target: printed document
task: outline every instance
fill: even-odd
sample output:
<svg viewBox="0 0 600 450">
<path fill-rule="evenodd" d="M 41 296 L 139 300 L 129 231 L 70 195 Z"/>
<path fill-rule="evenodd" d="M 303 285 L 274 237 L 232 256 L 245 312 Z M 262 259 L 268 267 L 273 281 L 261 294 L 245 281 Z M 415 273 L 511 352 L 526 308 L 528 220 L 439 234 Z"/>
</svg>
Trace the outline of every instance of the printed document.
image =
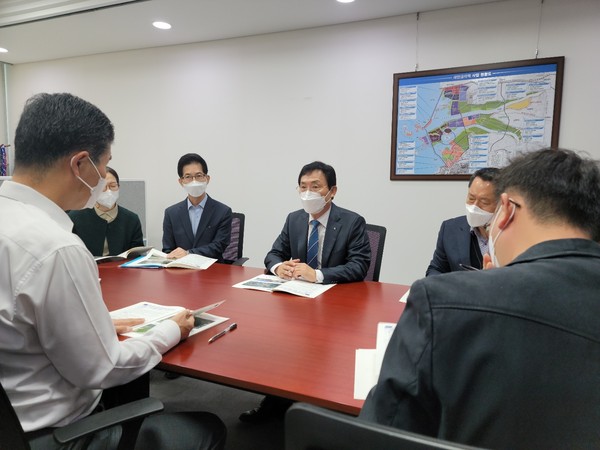
<svg viewBox="0 0 600 450">
<path fill-rule="evenodd" d="M 336 285 L 334 284 L 320 284 L 299 280 L 294 280 L 288 281 L 273 275 L 260 275 L 253 278 L 233 285 L 233 287 L 238 288 L 259 290 L 269 292 L 284 292 L 299 296 L 310 298 L 314 298 Z"/>
</svg>

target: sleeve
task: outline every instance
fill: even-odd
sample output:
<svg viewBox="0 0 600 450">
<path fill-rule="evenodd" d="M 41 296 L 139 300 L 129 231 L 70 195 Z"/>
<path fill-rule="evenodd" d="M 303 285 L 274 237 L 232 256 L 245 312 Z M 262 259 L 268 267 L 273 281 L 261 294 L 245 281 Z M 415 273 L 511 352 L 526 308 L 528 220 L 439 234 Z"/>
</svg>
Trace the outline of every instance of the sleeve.
<svg viewBox="0 0 600 450">
<path fill-rule="evenodd" d="M 359 415 L 361 419 L 413 432 L 431 436 L 437 436 L 440 422 L 440 406 L 432 385 L 432 320 L 426 291 L 422 282 L 417 280 L 413 285 L 404 311 L 386 349 L 378 382 L 369 394 Z"/>
<path fill-rule="evenodd" d="M 446 252 L 445 250 L 444 239 L 446 222 L 443 222 L 441 226 L 439 231 L 438 236 L 436 247 L 431 261 L 426 271 L 426 276 L 438 275 L 444 273 L 450 272 L 451 271 Z"/>
<path fill-rule="evenodd" d="M 45 353 L 58 372 L 75 386 L 85 389 L 102 389 L 126 383 L 147 372 L 161 360 L 161 355 L 180 341 L 179 327 L 174 321 L 168 320 L 161 323 L 149 337 L 118 341 L 112 321 L 101 295 L 97 268 L 91 255 L 81 246 L 69 246 L 62 249 L 45 259 L 36 274 L 36 283 L 29 283 L 19 295 L 34 298 L 45 298 L 37 307 L 36 321 L 38 336 Z"/>
<path fill-rule="evenodd" d="M 164 214 L 163 225 L 162 250 L 165 253 L 169 253 L 177 248 L 175 242 L 175 238 L 173 232 L 173 226 L 170 214 L 169 213 L 169 209 L 166 209 Z"/>
<path fill-rule="evenodd" d="M 366 223 L 363 217 L 356 215 L 355 219 L 349 224 L 350 228 L 346 245 L 346 263 L 331 267 L 321 268 L 324 277 L 323 284 L 363 281 L 368 271 L 371 258 L 370 244 L 366 230 Z"/>
<path fill-rule="evenodd" d="M 232 209 L 223 205 L 220 210 L 220 217 L 217 219 L 216 232 L 211 242 L 194 248 L 188 249 L 189 253 L 199 254 L 211 258 L 222 259 L 223 253 L 229 244 L 231 239 Z"/>
<path fill-rule="evenodd" d="M 280 234 L 274 242 L 271 250 L 267 254 L 264 261 L 265 266 L 267 270 L 271 271 L 272 267 L 282 262 L 290 259 L 292 255 L 291 250 L 289 233 L 290 221 L 290 215 L 288 215 Z"/>
<path fill-rule="evenodd" d="M 133 223 L 130 238 L 127 249 L 144 245 L 143 234 L 142 229 L 141 222 L 138 215 L 133 213 L 132 221 Z"/>
</svg>

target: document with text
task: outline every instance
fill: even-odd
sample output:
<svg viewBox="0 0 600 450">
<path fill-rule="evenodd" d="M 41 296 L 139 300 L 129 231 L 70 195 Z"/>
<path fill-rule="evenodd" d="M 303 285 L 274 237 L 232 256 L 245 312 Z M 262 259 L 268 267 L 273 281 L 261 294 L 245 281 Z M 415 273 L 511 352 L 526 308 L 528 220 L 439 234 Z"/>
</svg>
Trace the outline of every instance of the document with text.
<svg viewBox="0 0 600 450">
<path fill-rule="evenodd" d="M 377 383 L 384 355 L 388 344 L 396 325 L 395 323 L 381 322 L 377 325 L 376 349 L 356 349 L 355 358 L 355 373 L 354 398 L 364 400 L 373 386 Z"/>
<path fill-rule="evenodd" d="M 152 248 L 146 255 L 132 260 L 121 265 L 120 267 L 133 268 L 181 268 L 203 270 L 207 269 L 218 260 L 217 259 L 211 258 L 196 254 L 189 254 L 183 257 L 176 259 L 167 258 L 167 254 Z"/>
<path fill-rule="evenodd" d="M 133 305 L 117 310 L 111 311 L 110 314 L 113 319 L 141 318 L 146 319 L 144 323 L 132 327 L 132 332 L 123 333 L 124 336 L 133 337 L 137 337 L 142 336 L 147 333 L 159 323 L 172 317 L 179 312 L 184 310 L 185 308 L 178 306 L 172 306 L 162 305 L 146 301 L 142 301 Z M 190 331 L 190 336 L 229 320 L 229 318 L 206 313 L 209 311 L 221 305 L 224 301 L 220 301 L 193 311 L 194 315 L 194 328 Z"/>
<path fill-rule="evenodd" d="M 335 284 L 320 284 L 299 280 L 294 280 L 288 281 L 273 275 L 260 275 L 250 279 L 233 285 L 234 288 L 238 288 L 259 290 L 269 292 L 285 292 L 291 294 L 308 298 L 315 298 L 319 295 L 335 286 Z"/>
</svg>

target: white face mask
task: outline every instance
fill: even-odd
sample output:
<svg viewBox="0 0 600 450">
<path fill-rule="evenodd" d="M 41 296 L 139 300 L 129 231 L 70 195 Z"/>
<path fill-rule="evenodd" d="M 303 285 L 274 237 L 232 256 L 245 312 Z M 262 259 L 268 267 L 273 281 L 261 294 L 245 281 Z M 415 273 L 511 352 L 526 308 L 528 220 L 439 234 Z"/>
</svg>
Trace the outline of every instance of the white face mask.
<svg viewBox="0 0 600 450">
<path fill-rule="evenodd" d="M 498 217 L 499 212 L 502 208 L 502 204 L 499 211 L 496 214 L 489 229 L 489 244 L 488 251 L 493 263 L 494 267 L 500 267 L 500 264 L 497 258 L 495 250 L 495 245 L 499 237 L 506 228 L 500 230 L 494 239 L 492 236 L 492 231 Z M 513 204 L 513 210 L 507 224 L 511 221 L 515 213 L 516 209 L 516 205 Z"/>
<path fill-rule="evenodd" d="M 493 217 L 494 213 L 483 210 L 475 205 L 466 204 L 466 217 L 469 225 L 473 228 L 481 227 L 488 224 Z"/>
<path fill-rule="evenodd" d="M 84 185 L 90 189 L 90 196 L 86 204 L 80 209 L 92 208 L 96 204 L 97 200 L 102 193 L 107 183 L 106 179 L 101 176 L 96 166 L 88 156 L 90 162 L 96 171 L 99 177 L 99 181 L 95 187 L 92 187 L 80 177 L 76 176 Z M 73 158 L 70 163 L 73 164 Z"/>
<path fill-rule="evenodd" d="M 98 198 L 97 203 L 106 208 L 112 209 L 116 203 L 119 197 L 119 191 L 113 191 L 109 189 L 102 192 Z"/>
<path fill-rule="evenodd" d="M 319 193 L 308 190 L 304 192 L 300 192 L 300 197 L 303 208 L 307 213 L 313 215 L 318 213 L 322 211 L 325 207 L 328 202 L 324 199 L 330 191 L 324 196 L 321 196 Z"/>
<path fill-rule="evenodd" d="M 190 196 L 195 197 L 200 197 L 206 192 L 207 182 L 199 182 L 194 180 L 186 184 L 182 184 L 183 187 Z"/>
</svg>

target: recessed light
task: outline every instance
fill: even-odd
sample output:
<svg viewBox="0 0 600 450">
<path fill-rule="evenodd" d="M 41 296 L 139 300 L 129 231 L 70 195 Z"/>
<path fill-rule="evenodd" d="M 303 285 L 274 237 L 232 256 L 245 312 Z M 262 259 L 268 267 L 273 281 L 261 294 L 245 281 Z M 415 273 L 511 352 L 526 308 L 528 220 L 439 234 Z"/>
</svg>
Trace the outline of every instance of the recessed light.
<svg viewBox="0 0 600 450">
<path fill-rule="evenodd" d="M 7 53 L 8 51 L 7 49 L 0 47 L 0 53 Z"/>
<path fill-rule="evenodd" d="M 169 23 L 160 21 L 154 21 L 152 25 L 157 28 L 160 29 L 166 30 L 171 29 L 171 25 Z"/>
<path fill-rule="evenodd" d="M 355 1 L 353 0 L 337 0 L 338 2 L 343 3 L 351 3 Z"/>
</svg>

